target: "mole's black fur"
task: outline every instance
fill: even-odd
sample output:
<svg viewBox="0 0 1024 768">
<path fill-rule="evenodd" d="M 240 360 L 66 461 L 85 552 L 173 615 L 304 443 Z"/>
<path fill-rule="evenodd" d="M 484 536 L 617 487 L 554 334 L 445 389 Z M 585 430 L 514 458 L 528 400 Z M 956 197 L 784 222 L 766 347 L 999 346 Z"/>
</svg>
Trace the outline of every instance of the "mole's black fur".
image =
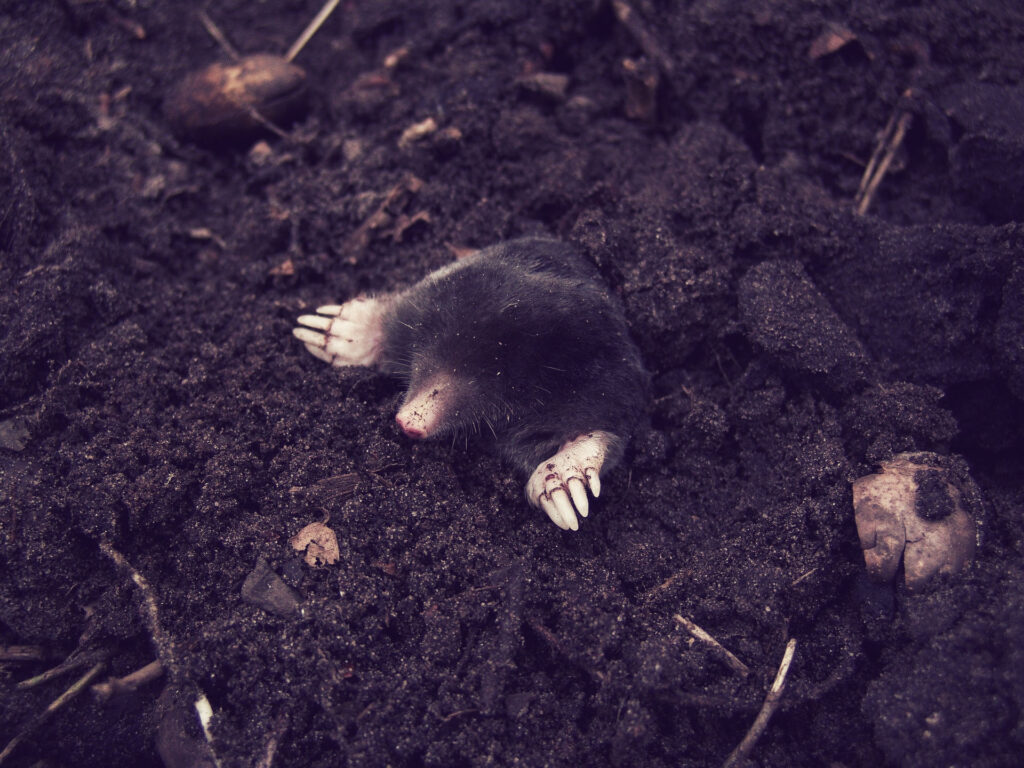
<svg viewBox="0 0 1024 768">
<path fill-rule="evenodd" d="M 551 239 L 525 238 L 494 245 L 435 272 L 411 288 L 394 296 L 382 320 L 384 336 L 377 367 L 406 380 L 412 394 L 441 377 L 450 384 L 452 399 L 441 430 L 445 432 L 467 430 L 493 434 L 499 453 L 527 475 L 568 440 L 598 429 L 614 435 L 604 466 L 614 465 L 642 415 L 647 397 L 648 377 L 621 310 L 602 283 L 596 269 L 565 244 Z"/>
</svg>

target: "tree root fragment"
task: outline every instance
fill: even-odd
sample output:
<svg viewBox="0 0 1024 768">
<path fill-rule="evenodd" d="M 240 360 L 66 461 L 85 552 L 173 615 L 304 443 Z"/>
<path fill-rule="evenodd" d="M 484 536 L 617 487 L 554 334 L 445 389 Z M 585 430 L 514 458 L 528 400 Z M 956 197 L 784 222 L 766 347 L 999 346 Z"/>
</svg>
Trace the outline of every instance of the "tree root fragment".
<svg viewBox="0 0 1024 768">
<path fill-rule="evenodd" d="M 795 638 L 791 638 L 787 644 L 781 663 L 775 678 L 762 706 L 754 722 L 741 742 L 727 758 L 723 764 L 723 768 L 735 768 L 743 763 L 749 755 L 766 728 L 772 716 L 778 707 L 785 689 L 786 679 L 796 650 L 797 642 Z"/>
</svg>

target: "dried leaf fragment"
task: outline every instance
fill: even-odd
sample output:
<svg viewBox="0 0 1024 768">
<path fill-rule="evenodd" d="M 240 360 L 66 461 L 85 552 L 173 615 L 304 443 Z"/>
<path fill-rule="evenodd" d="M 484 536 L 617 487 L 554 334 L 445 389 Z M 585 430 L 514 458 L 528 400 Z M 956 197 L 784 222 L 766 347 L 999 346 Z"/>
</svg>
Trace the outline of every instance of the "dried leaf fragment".
<svg viewBox="0 0 1024 768">
<path fill-rule="evenodd" d="M 399 148 L 405 148 L 412 144 L 433 133 L 438 130 L 438 125 L 436 121 L 432 116 L 420 122 L 411 125 L 404 130 L 399 139 L 398 144 Z"/>
<path fill-rule="evenodd" d="M 652 121 L 656 118 L 657 108 L 657 92 L 660 80 L 658 69 L 644 57 L 636 59 L 627 58 L 622 61 L 622 70 L 625 76 L 626 88 L 625 112 L 628 118 L 646 121 Z"/>
<path fill-rule="evenodd" d="M 827 24 L 826 28 L 811 44 L 808 55 L 811 60 L 816 60 L 838 50 L 857 39 L 856 34 L 846 26 L 834 22 Z"/>
<path fill-rule="evenodd" d="M 316 497 L 320 505 L 325 508 L 337 504 L 353 495 L 359 483 L 359 473 L 350 472 L 331 476 L 318 481 L 309 489 L 310 493 Z"/>
<path fill-rule="evenodd" d="M 317 522 L 308 525 L 291 538 L 289 543 L 297 551 L 305 551 L 305 562 L 312 567 L 335 564 L 341 556 L 335 533 L 325 523 Z"/>
<path fill-rule="evenodd" d="M 289 258 L 269 271 L 269 274 L 275 276 L 291 276 L 295 274 L 295 267 L 293 259 Z"/>
</svg>

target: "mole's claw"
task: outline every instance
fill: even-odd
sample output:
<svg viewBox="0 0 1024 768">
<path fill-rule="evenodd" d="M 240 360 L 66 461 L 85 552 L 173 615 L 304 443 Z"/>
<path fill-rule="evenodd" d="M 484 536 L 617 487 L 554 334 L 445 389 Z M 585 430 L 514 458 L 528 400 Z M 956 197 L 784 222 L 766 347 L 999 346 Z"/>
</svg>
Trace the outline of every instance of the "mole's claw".
<svg viewBox="0 0 1024 768">
<path fill-rule="evenodd" d="M 539 504 L 541 508 L 558 527 L 564 530 L 568 530 L 568 525 L 564 522 L 560 513 L 556 508 L 554 502 L 546 497 L 539 498 Z"/>
<path fill-rule="evenodd" d="M 326 339 L 325 335 L 309 329 L 305 327 L 298 327 L 293 329 L 293 335 L 308 346 L 316 347 L 322 350 L 326 345 Z"/>
<path fill-rule="evenodd" d="M 329 329 L 334 321 L 332 318 L 319 315 L 302 315 L 296 321 L 304 326 L 325 331 Z"/>
<path fill-rule="evenodd" d="M 588 484 L 592 494 L 597 497 L 600 491 L 599 471 L 604 462 L 609 446 L 616 438 L 608 433 L 595 431 L 566 442 L 555 455 L 538 465 L 527 483 L 525 490 L 529 503 L 544 510 L 556 525 L 565 530 L 578 530 L 579 524 L 577 517 L 588 517 L 589 503 L 587 496 Z"/>
<path fill-rule="evenodd" d="M 336 366 L 373 366 L 377 361 L 383 339 L 383 317 L 389 303 L 387 299 L 381 299 L 360 297 L 342 305 L 325 305 L 317 308 L 318 315 L 303 315 L 298 318 L 299 327 L 293 328 L 293 334 L 317 357 Z"/>
<path fill-rule="evenodd" d="M 332 357 L 320 347 L 306 342 L 305 347 L 310 353 L 316 357 L 328 363 L 332 363 Z"/>
<path fill-rule="evenodd" d="M 578 523 L 577 518 L 568 494 L 562 486 L 554 490 L 551 494 L 551 498 L 556 508 L 569 529 L 574 530 L 578 530 Z"/>
<path fill-rule="evenodd" d="M 571 477 L 567 482 L 570 496 L 578 514 L 582 517 L 588 517 L 589 507 L 586 489 L 584 482 L 577 477 Z"/>
</svg>

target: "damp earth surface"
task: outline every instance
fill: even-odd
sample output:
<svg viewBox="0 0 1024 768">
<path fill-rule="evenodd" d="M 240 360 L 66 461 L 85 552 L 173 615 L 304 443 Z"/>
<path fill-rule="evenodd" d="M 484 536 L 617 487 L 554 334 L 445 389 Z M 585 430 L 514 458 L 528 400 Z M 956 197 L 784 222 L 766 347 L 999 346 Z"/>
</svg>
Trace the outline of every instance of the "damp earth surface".
<svg viewBox="0 0 1024 768">
<path fill-rule="evenodd" d="M 223 766 L 720 766 L 752 724 L 790 638 L 798 642 L 781 705 L 750 756 L 760 766 L 1017 765 L 1024 746 L 1024 195 L 1024 14 L 1018 2 L 857 3 L 460 0 L 344 2 L 297 58 L 308 84 L 307 111 L 263 134 L 195 142 L 170 126 L 163 101 L 188 73 L 226 56 L 197 17 L 204 9 L 242 54 L 282 54 L 319 6 L 314 0 L 161 4 L 120 0 L 35 4 L 13 0 L 0 10 L 4 81 L 0 122 L 0 634 L 0 742 L 26 734 L 4 764 L 68 766 L 196 765 L 215 756 Z M 444 442 L 411 442 L 394 422 L 402 385 L 369 370 L 324 367 L 290 335 L 296 317 L 369 291 L 396 291 L 470 250 L 519 236 L 554 236 L 575 245 L 620 300 L 653 382 L 648 418 L 576 532 L 562 532 L 523 500 L 522 482 L 472 433 Z M 976 490 L 974 562 L 919 589 L 868 578 L 854 520 L 851 484 L 904 452 L 936 453 Z M 32 720 L 96 663 L 104 678 L 125 676 L 160 658 L 163 676 L 102 703 L 87 690 L 29 733 Z M 678 614 L 702 627 L 751 669 L 744 678 L 672 618 Z M 71 656 L 80 665 L 37 686 L 14 687 Z M 208 745 L 191 707 L 202 694 L 213 712 Z M 860 182 L 873 156 L 887 167 L 866 198 Z"/>
</svg>

